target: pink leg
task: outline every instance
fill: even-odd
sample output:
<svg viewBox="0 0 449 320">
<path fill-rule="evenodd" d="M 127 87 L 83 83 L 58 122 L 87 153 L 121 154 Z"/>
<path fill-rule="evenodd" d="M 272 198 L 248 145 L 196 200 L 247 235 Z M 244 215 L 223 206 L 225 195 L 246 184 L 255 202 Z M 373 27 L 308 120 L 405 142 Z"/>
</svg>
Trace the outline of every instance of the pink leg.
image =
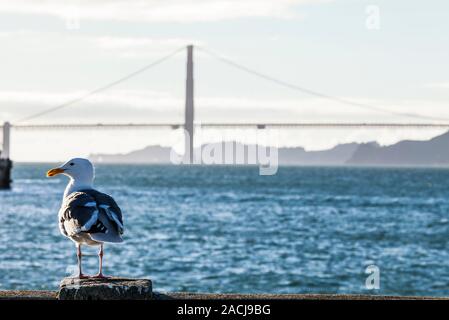
<svg viewBox="0 0 449 320">
<path fill-rule="evenodd" d="M 87 276 L 82 273 L 82 258 L 81 245 L 79 244 L 77 244 L 77 249 L 78 267 L 79 271 L 78 274 L 78 278 L 81 279 L 87 278 Z"/>
<path fill-rule="evenodd" d="M 99 270 L 98 274 L 93 278 L 107 278 L 107 277 L 103 275 L 102 271 L 103 255 L 103 244 L 101 244 L 100 247 L 99 254 L 98 252 L 99 260 Z"/>
</svg>

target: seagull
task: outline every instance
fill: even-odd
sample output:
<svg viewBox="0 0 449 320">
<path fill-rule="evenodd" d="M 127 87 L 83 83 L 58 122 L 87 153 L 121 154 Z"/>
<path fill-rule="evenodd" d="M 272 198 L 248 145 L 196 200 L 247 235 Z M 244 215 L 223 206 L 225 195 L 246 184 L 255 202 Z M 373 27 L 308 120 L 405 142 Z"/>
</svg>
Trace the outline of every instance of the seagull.
<svg viewBox="0 0 449 320">
<path fill-rule="evenodd" d="M 110 243 L 118 243 L 123 241 L 122 237 L 124 230 L 122 214 L 121 210 L 112 197 L 93 188 L 94 172 L 94 167 L 89 160 L 82 158 L 75 158 L 68 161 L 59 167 L 52 169 L 47 172 L 47 177 L 51 177 L 62 174 L 70 178 L 64 193 L 60 210 L 58 215 L 60 233 L 75 242 L 77 250 L 78 266 L 78 278 L 90 278 L 82 273 L 82 258 L 81 245 L 95 246 L 99 246 L 99 273 L 91 278 L 107 278 L 103 274 L 102 270 L 103 256 L 103 245 L 105 242 Z"/>
</svg>

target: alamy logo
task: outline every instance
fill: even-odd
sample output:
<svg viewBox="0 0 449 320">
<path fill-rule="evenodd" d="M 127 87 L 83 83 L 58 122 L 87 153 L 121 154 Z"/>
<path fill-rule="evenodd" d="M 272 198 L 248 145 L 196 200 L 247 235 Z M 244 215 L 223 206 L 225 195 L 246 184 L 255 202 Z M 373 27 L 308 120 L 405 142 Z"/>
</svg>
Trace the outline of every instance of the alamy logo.
<svg viewBox="0 0 449 320">
<path fill-rule="evenodd" d="M 374 265 L 368 265 L 370 266 L 366 267 L 365 272 L 367 274 L 369 274 L 365 282 L 365 288 L 368 290 L 379 290 L 380 288 L 380 270 L 378 266 Z"/>
<path fill-rule="evenodd" d="M 278 150 L 277 146 L 278 138 L 278 130 L 264 129 L 262 133 L 257 131 L 253 133 L 257 142 L 253 144 L 244 144 L 233 141 L 227 141 L 221 138 L 222 142 L 201 144 L 202 138 L 202 133 L 200 128 L 195 131 L 196 142 L 201 146 L 193 151 L 193 156 L 191 157 L 189 153 L 190 145 L 189 132 L 184 129 L 184 135 L 185 149 L 183 154 L 177 153 L 173 147 L 170 153 L 170 161 L 174 164 L 190 164 L 192 159 L 192 164 L 201 165 L 259 165 L 259 175 L 273 175 L 277 173 L 278 167 Z"/>
<path fill-rule="evenodd" d="M 365 25 L 368 30 L 380 30 L 381 25 L 380 14 L 380 10 L 379 6 L 375 5 L 370 5 L 366 7 L 365 11 L 367 15 L 366 22 L 365 20 Z"/>
</svg>

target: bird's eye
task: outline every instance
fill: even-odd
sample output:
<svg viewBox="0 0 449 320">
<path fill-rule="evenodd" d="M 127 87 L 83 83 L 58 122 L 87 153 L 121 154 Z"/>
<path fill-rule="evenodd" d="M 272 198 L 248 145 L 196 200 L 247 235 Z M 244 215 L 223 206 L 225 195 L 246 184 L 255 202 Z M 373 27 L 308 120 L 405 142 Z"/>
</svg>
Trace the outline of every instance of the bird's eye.
<svg viewBox="0 0 449 320">
<path fill-rule="evenodd" d="M 74 166 L 74 165 L 73 161 L 71 164 L 70 162 L 70 166 Z"/>
</svg>

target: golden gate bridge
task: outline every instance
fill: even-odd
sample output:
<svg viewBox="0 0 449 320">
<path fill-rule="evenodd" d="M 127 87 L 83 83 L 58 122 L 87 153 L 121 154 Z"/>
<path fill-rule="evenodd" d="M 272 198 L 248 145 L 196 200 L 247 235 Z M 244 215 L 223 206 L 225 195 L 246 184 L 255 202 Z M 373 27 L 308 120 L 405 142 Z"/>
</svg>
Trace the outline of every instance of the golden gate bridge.
<svg viewBox="0 0 449 320">
<path fill-rule="evenodd" d="M 3 133 L 2 150 L 0 154 L 0 158 L 10 162 L 10 145 L 11 129 L 20 130 L 46 130 L 50 129 L 61 130 L 72 129 L 76 130 L 85 129 L 116 129 L 139 128 L 164 128 L 177 129 L 182 128 L 186 131 L 185 140 L 185 152 L 190 156 L 190 163 L 193 162 L 193 145 L 195 129 L 199 126 L 203 128 L 253 128 L 262 130 L 268 128 L 388 128 L 449 128 L 449 119 L 442 118 L 412 113 L 399 112 L 322 93 L 287 82 L 249 68 L 202 47 L 194 47 L 232 67 L 253 75 L 254 76 L 301 93 L 324 99 L 330 100 L 336 103 L 353 106 L 367 110 L 379 112 L 411 119 L 418 119 L 422 121 L 394 123 L 380 122 L 286 122 L 218 122 L 196 123 L 194 115 L 194 76 L 193 45 L 188 45 L 177 50 L 119 79 L 88 92 L 85 94 L 61 104 L 29 115 L 13 122 L 6 122 L 0 126 Z M 71 106 L 83 101 L 91 96 L 109 89 L 134 77 L 165 61 L 184 50 L 187 50 L 184 122 L 180 123 L 170 122 L 124 123 L 56 123 L 42 124 L 30 123 L 30 121 Z"/>
</svg>

